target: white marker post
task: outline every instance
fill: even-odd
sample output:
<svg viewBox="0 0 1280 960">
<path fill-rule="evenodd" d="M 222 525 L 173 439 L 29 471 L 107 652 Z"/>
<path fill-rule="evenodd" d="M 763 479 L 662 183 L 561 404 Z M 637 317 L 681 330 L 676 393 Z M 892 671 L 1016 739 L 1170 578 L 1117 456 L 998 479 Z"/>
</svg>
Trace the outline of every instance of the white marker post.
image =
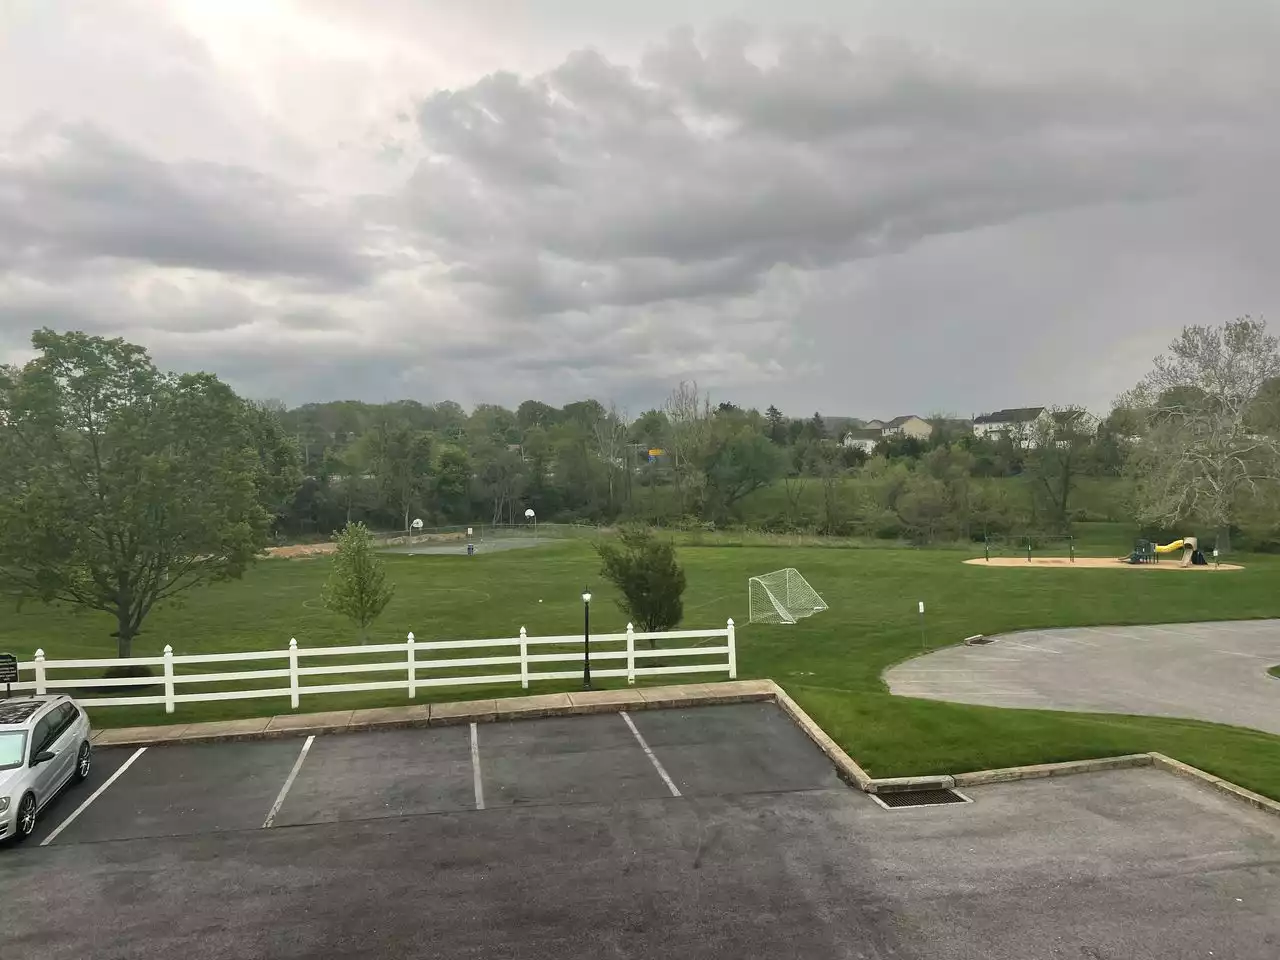
<svg viewBox="0 0 1280 960">
<path fill-rule="evenodd" d="M 919 601 L 918 606 L 921 638 L 922 652 L 926 650 L 925 628 L 924 621 L 925 605 L 923 601 Z"/>
</svg>

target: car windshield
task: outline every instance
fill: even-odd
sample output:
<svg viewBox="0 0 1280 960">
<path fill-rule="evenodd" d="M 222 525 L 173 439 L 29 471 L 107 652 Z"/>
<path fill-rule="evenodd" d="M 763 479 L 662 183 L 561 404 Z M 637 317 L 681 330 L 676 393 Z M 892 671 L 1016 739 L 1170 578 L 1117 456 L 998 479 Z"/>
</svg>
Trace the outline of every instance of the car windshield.
<svg viewBox="0 0 1280 960">
<path fill-rule="evenodd" d="M 15 768 L 22 764 L 26 739 L 26 731 L 10 731 L 8 732 L 0 732 L 0 770 Z"/>
</svg>

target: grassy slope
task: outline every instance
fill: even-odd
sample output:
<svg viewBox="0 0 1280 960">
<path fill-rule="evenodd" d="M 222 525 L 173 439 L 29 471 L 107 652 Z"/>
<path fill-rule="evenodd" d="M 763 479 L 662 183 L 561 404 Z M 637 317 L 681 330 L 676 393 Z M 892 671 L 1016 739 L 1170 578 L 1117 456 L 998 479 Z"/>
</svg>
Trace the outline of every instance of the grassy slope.
<svg viewBox="0 0 1280 960">
<path fill-rule="evenodd" d="M 746 580 L 754 574 L 794 564 L 823 595 L 832 609 L 792 627 L 744 626 L 739 630 L 741 675 L 773 678 L 785 686 L 842 745 L 875 775 L 922 774 L 1153 750 L 1164 752 L 1280 799 L 1280 737 L 1190 721 L 992 709 L 890 697 L 879 676 L 885 667 L 920 652 L 916 600 L 927 602 L 929 644 L 953 643 L 967 635 L 1043 626 L 1162 622 L 1280 616 L 1280 558 L 1249 557 L 1247 570 L 1227 574 L 1110 570 L 994 569 L 961 565 L 957 551 L 847 550 L 711 546 L 681 548 L 688 575 L 686 627 L 717 626 L 730 616 L 745 622 Z M 574 632 L 581 624 L 580 588 L 588 582 L 595 593 L 593 628 L 619 630 L 624 621 L 597 575 L 597 562 L 587 544 L 565 543 L 534 550 L 473 557 L 388 557 L 389 574 L 399 587 L 372 640 L 400 639 L 411 628 L 421 638 L 512 636 L 522 624 L 533 634 Z M 283 646 L 295 635 L 304 646 L 350 642 L 351 630 L 315 603 L 328 566 L 326 560 L 264 561 L 241 583 L 222 584 L 192 594 L 184 606 L 156 612 L 136 645 L 138 654 L 156 653 L 168 641 L 180 654 Z M 110 623 L 101 615 L 31 605 L 0 618 L 0 648 L 27 658 L 38 645 L 57 658 L 111 654 Z M 177 718 L 198 720 L 286 711 L 288 702 L 241 701 L 181 707 Z M 397 694 L 355 694 L 303 700 L 305 710 L 405 702 Z M 98 710 L 95 721 L 111 725 L 164 721 L 164 713 L 151 707 Z M 484 690 L 431 690 L 440 699 L 483 696 Z M 519 692 L 508 685 L 492 692 L 506 696 Z"/>
</svg>

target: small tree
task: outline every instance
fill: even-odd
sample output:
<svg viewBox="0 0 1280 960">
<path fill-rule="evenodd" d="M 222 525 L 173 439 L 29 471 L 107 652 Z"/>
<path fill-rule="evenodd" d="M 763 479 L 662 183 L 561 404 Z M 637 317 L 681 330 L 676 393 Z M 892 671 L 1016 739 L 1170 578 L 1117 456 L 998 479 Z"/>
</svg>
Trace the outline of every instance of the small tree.
<svg viewBox="0 0 1280 960">
<path fill-rule="evenodd" d="M 606 542 L 598 543 L 596 549 L 602 560 L 601 574 L 621 592 L 619 607 L 642 632 L 654 632 L 673 629 L 681 622 L 683 615 L 682 596 L 686 586 L 686 576 L 676 557 L 674 547 L 670 541 L 658 540 L 648 528 L 630 527 L 621 532 L 618 545 Z"/>
<path fill-rule="evenodd" d="M 331 611 L 348 617 L 359 626 L 361 644 L 366 642 L 369 627 L 383 611 L 394 593 L 394 585 L 386 584 L 384 565 L 374 552 L 372 534 L 362 522 L 348 523 L 336 536 L 337 547 L 332 570 L 322 593 L 322 604 Z"/>
</svg>

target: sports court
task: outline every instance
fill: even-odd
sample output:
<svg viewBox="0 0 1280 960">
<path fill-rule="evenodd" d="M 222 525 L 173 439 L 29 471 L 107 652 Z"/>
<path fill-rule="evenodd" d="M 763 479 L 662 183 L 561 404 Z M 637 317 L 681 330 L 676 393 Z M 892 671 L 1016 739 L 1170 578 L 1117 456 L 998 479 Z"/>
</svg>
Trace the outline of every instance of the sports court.
<svg viewBox="0 0 1280 960">
<path fill-rule="evenodd" d="M 464 540 L 445 540 L 396 545 L 380 548 L 379 552 L 391 554 L 410 555 L 468 555 L 468 543 Z M 565 541 L 551 538 L 515 537 L 498 537 L 476 540 L 472 543 L 473 553 L 477 555 L 511 550 L 541 547 Z"/>
<path fill-rule="evenodd" d="M 0 902 L 6 907 L 0 949 L 6 960 L 100 957 L 183 958 L 511 957 L 532 958 L 893 958 L 1205 957 L 1272 960 L 1280 933 L 1280 834 L 1273 818 L 1150 768 L 974 788 L 970 803 L 890 810 L 839 781 L 827 759 L 773 703 L 755 703 L 241 742 L 100 750 L 91 779 L 51 807 L 30 846 L 0 850 Z"/>
</svg>

